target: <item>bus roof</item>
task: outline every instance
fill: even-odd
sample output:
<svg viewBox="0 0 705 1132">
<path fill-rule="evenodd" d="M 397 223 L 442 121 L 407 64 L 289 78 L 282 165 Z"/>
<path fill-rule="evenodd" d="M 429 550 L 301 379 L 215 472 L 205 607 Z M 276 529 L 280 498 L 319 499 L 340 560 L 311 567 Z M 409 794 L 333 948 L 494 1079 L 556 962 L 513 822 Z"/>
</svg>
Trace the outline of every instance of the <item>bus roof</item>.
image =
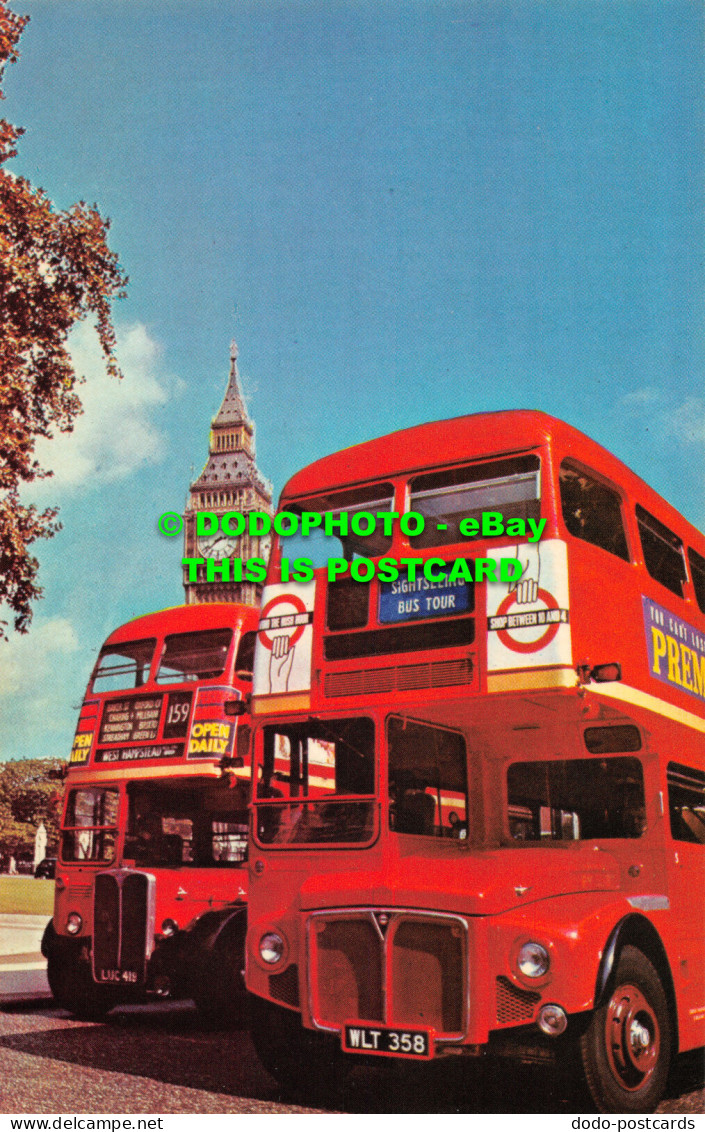
<svg viewBox="0 0 705 1132">
<path fill-rule="evenodd" d="M 433 467 L 465 462 L 481 458 L 519 453 L 550 443 L 557 446 L 561 455 L 568 455 L 609 479 L 648 508 L 656 509 L 662 521 L 681 527 L 685 523 L 696 536 L 695 542 L 702 544 L 702 535 L 625 464 L 603 447 L 572 426 L 544 412 L 536 410 L 504 410 L 463 416 L 414 426 L 338 451 L 303 468 L 288 481 L 281 494 L 280 508 L 291 499 L 392 477 L 426 471 Z"/>
<path fill-rule="evenodd" d="M 239 625 L 247 631 L 256 629 L 258 618 L 258 608 L 243 604 L 222 602 L 215 603 L 174 606 L 138 617 L 116 628 L 107 638 L 105 644 L 112 644 L 170 633 L 191 632 L 201 629 L 208 629 Z"/>
</svg>

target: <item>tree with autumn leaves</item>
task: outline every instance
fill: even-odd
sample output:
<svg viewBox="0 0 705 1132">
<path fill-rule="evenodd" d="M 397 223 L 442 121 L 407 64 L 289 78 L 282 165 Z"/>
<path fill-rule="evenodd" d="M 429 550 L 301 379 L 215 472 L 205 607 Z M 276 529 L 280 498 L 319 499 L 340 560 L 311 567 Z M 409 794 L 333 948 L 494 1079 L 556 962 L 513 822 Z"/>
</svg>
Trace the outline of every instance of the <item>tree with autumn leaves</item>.
<svg viewBox="0 0 705 1132">
<path fill-rule="evenodd" d="M 26 632 L 32 617 L 32 603 L 42 594 L 37 582 L 38 563 L 29 548 L 36 539 L 51 537 L 59 528 L 54 507 L 41 511 L 21 499 L 21 486 L 51 475 L 35 458 L 36 439 L 71 430 L 82 405 L 76 390 L 78 382 L 68 347 L 68 333 L 79 320 L 93 316 L 109 373 L 120 377 L 115 354 L 115 335 L 111 317 L 111 300 L 121 296 L 127 280 L 107 242 L 108 223 L 93 206 L 80 202 L 65 211 L 55 209 L 45 192 L 5 168 L 23 131 L 0 118 L 0 605 L 10 610 L 16 631 Z M 16 15 L 0 0 L 0 99 L 5 66 L 17 59 L 17 45 L 28 18 Z M 0 621 L 0 638 L 6 635 L 7 622 Z"/>
</svg>

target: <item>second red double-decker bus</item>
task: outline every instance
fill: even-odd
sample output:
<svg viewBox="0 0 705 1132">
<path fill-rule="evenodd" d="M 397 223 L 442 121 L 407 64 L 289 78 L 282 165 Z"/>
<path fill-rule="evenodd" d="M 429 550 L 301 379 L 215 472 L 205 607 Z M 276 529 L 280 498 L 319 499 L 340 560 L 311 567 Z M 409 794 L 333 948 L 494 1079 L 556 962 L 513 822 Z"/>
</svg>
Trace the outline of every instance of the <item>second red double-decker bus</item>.
<svg viewBox="0 0 705 1132">
<path fill-rule="evenodd" d="M 114 631 L 102 647 L 83 702 L 68 769 L 56 882 L 55 911 L 43 940 L 50 986 L 57 1002 L 78 1015 L 98 1017 L 120 1002 L 173 994 L 192 996 L 205 1013 L 233 1015 L 242 1005 L 244 994 L 242 975 L 247 887 L 247 810 L 250 784 L 248 699 L 251 689 L 256 609 L 232 603 L 177 607 L 136 619 Z"/>
<path fill-rule="evenodd" d="M 253 1035 L 262 1062 L 282 1081 L 294 1081 L 346 1058 L 475 1056 L 489 1054 L 526 1060 L 562 1055 L 580 1065 L 595 1102 L 602 1111 L 648 1111 L 658 1105 L 674 1054 L 705 1043 L 704 883 L 705 875 L 705 538 L 617 459 L 575 429 L 541 412 L 503 412 L 423 425 L 331 455 L 296 474 L 284 489 L 278 508 L 294 517 L 280 531 L 309 530 L 308 538 L 280 537 L 273 548 L 259 625 L 253 697 L 255 797 L 246 978 L 254 998 Z"/>
</svg>

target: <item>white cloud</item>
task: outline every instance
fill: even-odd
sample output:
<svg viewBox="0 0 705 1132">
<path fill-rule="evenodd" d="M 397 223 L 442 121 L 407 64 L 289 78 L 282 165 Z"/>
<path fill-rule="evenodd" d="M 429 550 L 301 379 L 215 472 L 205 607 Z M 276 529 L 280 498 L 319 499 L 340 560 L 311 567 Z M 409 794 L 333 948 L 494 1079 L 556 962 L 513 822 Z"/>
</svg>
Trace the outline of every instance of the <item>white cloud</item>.
<svg viewBox="0 0 705 1132">
<path fill-rule="evenodd" d="M 124 376 L 121 382 L 107 375 L 95 329 L 85 322 L 73 332 L 70 339 L 70 350 L 77 373 L 87 380 L 77 388 L 85 411 L 78 418 L 72 433 L 55 435 L 51 440 L 40 440 L 37 445 L 37 456 L 42 466 L 55 472 L 48 481 L 37 481 L 32 488 L 33 495 L 44 490 L 56 493 L 57 488 L 78 488 L 88 481 L 93 485 L 122 479 L 144 464 L 158 462 L 164 454 L 164 441 L 152 418 L 152 410 L 168 401 L 167 379 L 160 371 L 160 348 L 142 323 L 117 330 L 117 354 Z"/>
<path fill-rule="evenodd" d="M 81 642 L 77 628 L 69 619 L 59 616 L 42 619 L 37 615 L 27 635 L 14 634 L 0 646 L 0 761 L 33 757 L 68 757 L 82 693 L 93 658 L 92 650 L 87 650 L 85 641 Z"/>
<path fill-rule="evenodd" d="M 626 394 L 622 399 L 622 403 L 629 408 L 637 409 L 650 407 L 664 402 L 665 399 L 662 391 L 652 387 L 648 387 Z"/>
<path fill-rule="evenodd" d="M 705 401 L 696 397 L 688 397 L 682 404 L 676 407 L 670 415 L 667 423 L 670 433 L 687 443 L 705 444 Z"/>
<path fill-rule="evenodd" d="M 679 397 L 667 391 L 651 387 L 647 387 L 622 396 L 622 404 L 627 413 L 638 420 L 640 426 L 649 432 L 651 445 L 659 452 L 668 452 L 666 459 L 673 466 L 692 467 L 693 446 L 697 446 L 696 460 L 705 458 L 705 399 L 689 394 Z M 684 499 L 690 500 L 691 516 L 701 529 L 705 529 L 705 521 L 702 510 L 702 476 L 693 477 L 689 474 L 683 490 Z"/>
<path fill-rule="evenodd" d="M 687 396 L 683 401 L 678 401 L 663 391 L 653 388 L 645 388 L 625 395 L 622 399 L 622 404 L 633 413 L 650 414 L 654 423 L 664 436 L 675 438 L 686 444 L 705 444 L 705 400 L 695 396 Z"/>
<path fill-rule="evenodd" d="M 0 644 L 0 697 L 15 697 L 19 694 L 26 694 L 29 688 L 33 690 L 33 711 L 37 712 L 41 706 L 41 689 L 45 689 L 51 694 L 55 688 L 57 665 L 79 649 L 79 639 L 71 621 L 63 617 L 56 617 L 43 621 L 37 620 L 27 635 L 13 634 L 6 643 Z"/>
</svg>

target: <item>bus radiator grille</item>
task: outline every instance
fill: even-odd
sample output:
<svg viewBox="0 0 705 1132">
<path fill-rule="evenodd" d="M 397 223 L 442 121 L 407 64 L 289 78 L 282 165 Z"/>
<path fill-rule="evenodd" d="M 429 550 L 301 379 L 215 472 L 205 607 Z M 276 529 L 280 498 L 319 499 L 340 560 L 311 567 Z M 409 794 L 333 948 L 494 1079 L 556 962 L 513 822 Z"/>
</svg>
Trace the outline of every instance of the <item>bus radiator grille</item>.
<svg viewBox="0 0 705 1132">
<path fill-rule="evenodd" d="M 149 874 L 127 870 L 116 870 L 111 872 L 99 873 L 95 876 L 93 934 L 93 964 L 96 977 L 100 971 L 126 971 L 135 976 L 130 982 L 144 982 L 146 975 L 146 964 L 153 947 L 154 933 L 154 877 Z"/>
<path fill-rule="evenodd" d="M 342 917 L 338 919 L 315 919 L 314 924 L 315 990 L 318 1020 L 325 1026 L 336 1028 L 348 1019 L 383 1021 L 382 988 L 382 955 L 375 926 L 370 917 L 358 918 Z"/>
<path fill-rule="evenodd" d="M 272 998 L 289 1006 L 299 1007 L 298 966 L 292 963 L 285 971 L 269 976 L 269 993 Z"/>
<path fill-rule="evenodd" d="M 368 669 L 328 673 L 325 678 L 324 693 L 329 698 L 337 697 L 443 687 L 469 684 L 473 682 L 474 666 L 472 657 L 453 660 L 396 666 L 378 669 Z"/>
<path fill-rule="evenodd" d="M 439 920 L 405 919 L 399 923 L 392 936 L 391 959 L 391 999 L 389 1011 L 391 1023 L 412 1026 L 430 1026 L 439 1034 L 459 1034 L 463 1032 L 464 971 L 462 935 L 456 923 Z"/>
<path fill-rule="evenodd" d="M 532 1020 L 536 1003 L 540 1001 L 541 997 L 539 993 L 533 992 L 516 987 L 504 975 L 496 978 L 497 1002 L 497 1022 L 502 1023 L 517 1023 Z"/>
<path fill-rule="evenodd" d="M 312 999 L 314 1020 L 324 1028 L 339 1029 L 345 1021 L 353 1019 L 399 1026 L 434 1028 L 437 1036 L 450 1040 L 462 1037 L 465 1029 L 465 1009 L 467 977 L 464 957 L 467 953 L 464 924 L 458 919 L 425 916 L 421 913 L 367 911 L 357 914 L 313 915 L 310 934 Z"/>
</svg>

